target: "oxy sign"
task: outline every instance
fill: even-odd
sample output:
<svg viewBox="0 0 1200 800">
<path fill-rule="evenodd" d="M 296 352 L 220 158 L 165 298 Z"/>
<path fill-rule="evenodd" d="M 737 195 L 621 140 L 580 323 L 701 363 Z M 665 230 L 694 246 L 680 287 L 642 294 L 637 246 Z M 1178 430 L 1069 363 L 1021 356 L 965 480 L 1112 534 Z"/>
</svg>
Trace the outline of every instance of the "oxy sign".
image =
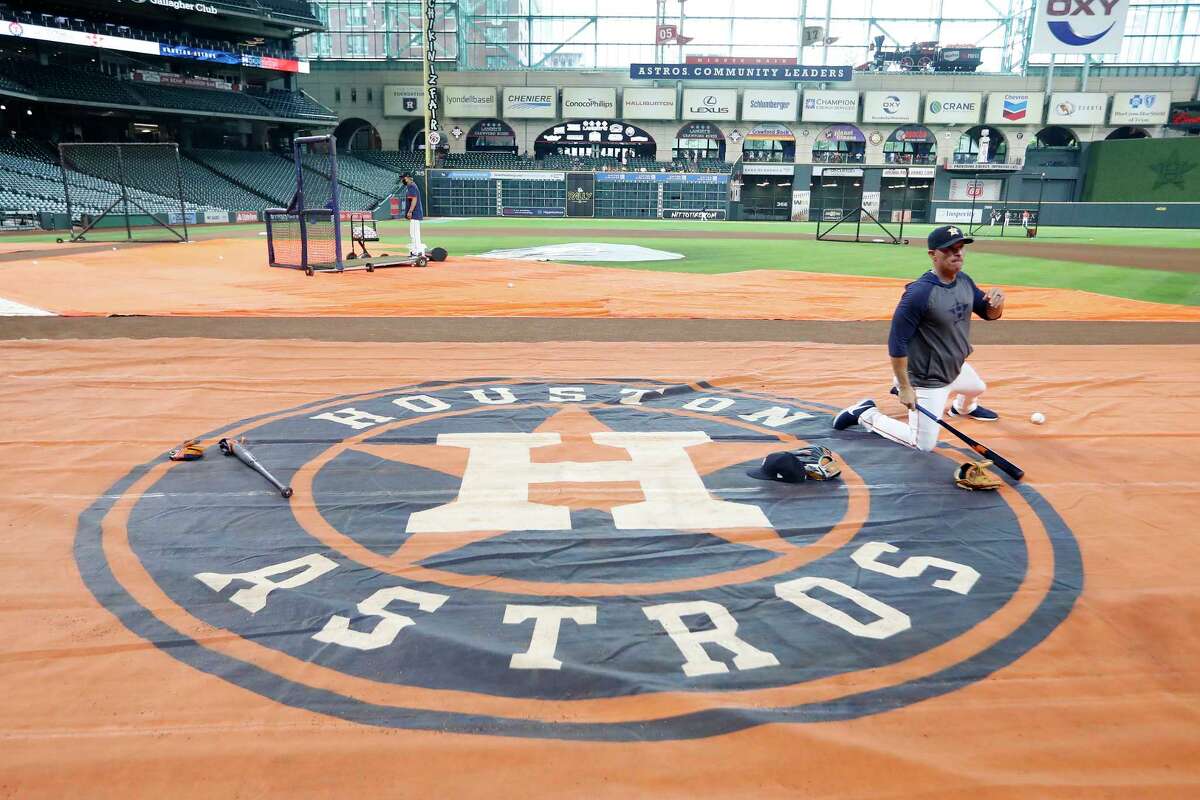
<svg viewBox="0 0 1200 800">
<path fill-rule="evenodd" d="M 1069 53 L 1074 54 L 1119 53 L 1129 7 L 1130 0 L 1035 0 L 1036 16 L 1030 52 L 1041 54 Z"/>
</svg>

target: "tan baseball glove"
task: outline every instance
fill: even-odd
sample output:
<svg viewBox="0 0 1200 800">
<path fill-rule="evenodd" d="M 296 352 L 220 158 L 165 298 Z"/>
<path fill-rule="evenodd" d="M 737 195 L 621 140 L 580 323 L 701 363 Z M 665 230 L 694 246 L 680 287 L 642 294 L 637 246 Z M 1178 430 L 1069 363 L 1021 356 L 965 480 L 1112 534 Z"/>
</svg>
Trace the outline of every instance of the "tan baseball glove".
<svg viewBox="0 0 1200 800">
<path fill-rule="evenodd" d="M 968 490 L 996 490 L 1004 484 L 997 476 L 987 470 L 993 464 L 989 459 L 978 462 L 966 462 L 959 465 L 956 469 L 954 475 L 955 484 L 960 488 Z"/>
</svg>

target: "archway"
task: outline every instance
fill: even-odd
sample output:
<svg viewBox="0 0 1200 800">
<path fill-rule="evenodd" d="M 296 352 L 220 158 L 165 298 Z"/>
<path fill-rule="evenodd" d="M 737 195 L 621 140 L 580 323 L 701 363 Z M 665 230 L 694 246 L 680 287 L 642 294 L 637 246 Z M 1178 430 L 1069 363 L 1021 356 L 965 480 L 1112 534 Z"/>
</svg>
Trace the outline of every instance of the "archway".
<svg viewBox="0 0 1200 800">
<path fill-rule="evenodd" d="M 346 118 L 333 130 L 338 149 L 341 152 L 373 150 L 377 151 L 382 149 L 382 142 L 378 130 L 369 122 L 360 118 Z"/>
<path fill-rule="evenodd" d="M 817 163 L 863 163 L 865 159 L 865 151 L 866 139 L 862 131 L 854 125 L 846 123 L 838 123 L 829 126 L 818 135 L 813 145 L 812 162 Z"/>
<path fill-rule="evenodd" d="M 936 136 L 927 128 L 920 125 L 907 125 L 896 128 L 884 143 L 883 148 L 885 164 L 902 164 L 929 165 L 936 164 Z"/>
<path fill-rule="evenodd" d="M 399 136 L 398 149 L 403 152 L 423 152 L 425 148 L 424 119 L 414 119 L 404 126 Z M 449 143 L 444 135 L 442 140 L 435 149 L 439 152 L 447 152 L 449 148 Z"/>
<path fill-rule="evenodd" d="M 745 137 L 743 147 L 742 160 L 747 163 L 766 162 L 784 162 L 789 163 L 795 161 L 795 135 L 788 127 L 781 124 L 768 123 L 756 126 Z"/>
<path fill-rule="evenodd" d="M 543 131 L 535 140 L 535 159 L 557 158 L 599 160 L 595 166 L 603 166 L 605 159 L 627 164 L 631 159 L 655 160 L 658 146 L 652 136 L 644 130 L 619 120 L 601 119 L 583 119 L 557 124 Z M 581 163 L 581 167 L 588 167 L 588 163 Z"/>
<path fill-rule="evenodd" d="M 1007 155 L 1007 141 L 1002 131 L 993 126 L 976 126 L 967 130 L 960 136 L 953 155 L 953 163 L 1006 163 Z"/>
<path fill-rule="evenodd" d="M 1040 148 L 1079 149 L 1079 142 L 1077 136 L 1071 129 L 1061 126 L 1049 126 L 1037 132 L 1033 147 Z"/>
<path fill-rule="evenodd" d="M 725 161 L 726 143 L 723 132 L 715 125 L 709 122 L 691 122 L 680 128 L 676 135 L 672 154 L 674 160 L 694 164 L 707 160 Z"/>
<path fill-rule="evenodd" d="M 466 152 L 483 152 L 509 154 L 516 155 L 518 151 L 515 132 L 507 123 L 498 119 L 485 119 L 474 124 L 467 133 L 465 148 Z"/>
<path fill-rule="evenodd" d="M 1115 140 L 1136 139 L 1151 138 L 1148 132 L 1141 128 L 1129 126 L 1125 126 L 1112 131 L 1106 138 L 1106 140 Z"/>
</svg>

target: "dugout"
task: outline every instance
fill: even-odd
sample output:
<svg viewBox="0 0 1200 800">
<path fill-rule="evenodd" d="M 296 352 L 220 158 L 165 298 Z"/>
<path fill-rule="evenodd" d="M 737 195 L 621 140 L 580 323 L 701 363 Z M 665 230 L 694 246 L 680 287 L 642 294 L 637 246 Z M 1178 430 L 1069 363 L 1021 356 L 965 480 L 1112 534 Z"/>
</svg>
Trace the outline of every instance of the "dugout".
<svg viewBox="0 0 1200 800">
<path fill-rule="evenodd" d="M 787 221 L 791 218 L 795 165 L 790 163 L 746 163 L 742 162 L 735 171 L 741 182 L 741 219 L 750 220 Z"/>
</svg>

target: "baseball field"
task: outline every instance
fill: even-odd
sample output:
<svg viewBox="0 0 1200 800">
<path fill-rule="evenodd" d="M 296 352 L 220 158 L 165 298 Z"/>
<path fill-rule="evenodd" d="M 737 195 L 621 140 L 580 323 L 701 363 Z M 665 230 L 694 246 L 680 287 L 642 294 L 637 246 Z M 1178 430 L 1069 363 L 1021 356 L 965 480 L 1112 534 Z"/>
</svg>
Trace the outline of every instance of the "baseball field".
<svg viewBox="0 0 1200 800">
<path fill-rule="evenodd" d="M 979 237 L 964 266 L 982 287 L 1003 286 L 1008 299 L 1001 321 L 973 321 L 971 361 L 998 421 L 950 420 L 1025 472 L 992 491 L 963 491 L 951 476 L 976 453 L 945 431 L 933 453 L 912 451 L 856 426 L 834 431 L 834 414 L 866 396 L 899 418 L 884 344 L 902 287 L 928 268 L 924 226 L 905 227 L 908 245 L 816 241 L 813 224 L 458 219 L 427 221 L 422 238 L 451 256 L 430 266 L 314 275 L 269 267 L 260 225 L 196 227 L 191 244 L 57 243 L 47 234 L 0 237 L 0 590 L 0 675 L 7 686 L 0 796 L 177 797 L 250 796 L 889 798 L 1194 798 L 1200 788 L 1200 643 L 1194 512 L 1200 493 L 1200 230 L 1039 229 L 1036 238 Z M 776 484 L 747 474 L 773 452 L 827 446 L 845 466 L 834 480 Z M 217 444 L 239 438 L 275 479 L 295 490 L 289 497 Z M 611 261 L 491 254 L 562 244 Z M 405 247 L 404 222 L 382 222 L 376 253 Z M 191 439 L 202 459 L 170 461 L 172 449 Z"/>
</svg>

